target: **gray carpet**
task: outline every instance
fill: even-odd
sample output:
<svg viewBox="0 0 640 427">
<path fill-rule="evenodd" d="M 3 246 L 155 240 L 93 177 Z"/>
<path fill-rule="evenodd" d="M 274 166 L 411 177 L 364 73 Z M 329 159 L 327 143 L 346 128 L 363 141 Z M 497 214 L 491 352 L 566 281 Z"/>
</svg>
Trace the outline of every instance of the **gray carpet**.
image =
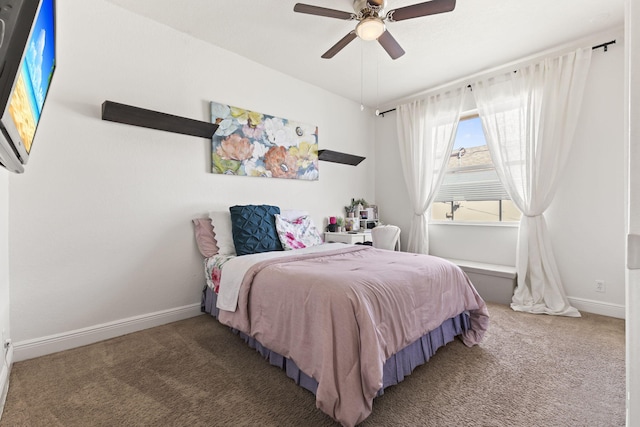
<svg viewBox="0 0 640 427">
<path fill-rule="evenodd" d="M 335 422 L 315 408 L 314 395 L 296 385 L 279 369 L 271 366 L 239 338 L 207 314 L 84 347 L 14 364 L 10 380 L 10 389 L 0 426 L 334 426 Z M 418 368 L 401 384 L 388 388 L 384 395 L 375 400 L 373 413 L 362 426 L 624 426 L 625 398 L 625 326 L 623 320 L 584 313 L 581 319 L 517 313 L 505 306 L 490 303 L 491 326 L 481 345 L 469 349 L 457 340 L 440 349 L 430 362 Z"/>
</svg>

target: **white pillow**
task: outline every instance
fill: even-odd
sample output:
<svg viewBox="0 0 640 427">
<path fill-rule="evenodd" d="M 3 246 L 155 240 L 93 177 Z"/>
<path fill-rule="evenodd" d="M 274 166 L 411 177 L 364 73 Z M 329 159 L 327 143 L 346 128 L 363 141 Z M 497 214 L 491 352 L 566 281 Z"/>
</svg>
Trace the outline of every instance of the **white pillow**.
<svg viewBox="0 0 640 427">
<path fill-rule="evenodd" d="M 298 218 L 305 216 L 309 216 L 309 215 L 308 211 L 291 209 L 287 209 L 285 210 L 281 210 L 280 216 L 284 219 L 290 221 L 292 221 Z"/>
<path fill-rule="evenodd" d="M 229 210 L 225 211 L 211 211 L 209 214 L 212 224 L 218 248 L 218 254 L 223 255 L 236 255 L 236 253 L 233 239 L 231 217 Z"/>
</svg>

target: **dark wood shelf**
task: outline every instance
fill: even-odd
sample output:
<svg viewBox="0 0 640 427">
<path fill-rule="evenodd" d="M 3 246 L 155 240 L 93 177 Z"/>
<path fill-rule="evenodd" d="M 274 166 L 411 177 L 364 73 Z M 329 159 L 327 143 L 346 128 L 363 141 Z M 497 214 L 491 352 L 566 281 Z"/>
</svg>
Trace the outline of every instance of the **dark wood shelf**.
<svg viewBox="0 0 640 427">
<path fill-rule="evenodd" d="M 320 160 L 350 165 L 355 166 L 362 162 L 366 158 L 359 156 L 328 150 L 318 150 L 318 159 Z"/>
<path fill-rule="evenodd" d="M 217 129 L 218 125 L 211 123 L 187 118 L 164 113 L 109 101 L 105 101 L 102 105 L 102 120 L 116 122 L 159 130 L 188 135 L 206 138 L 211 138 Z"/>
</svg>

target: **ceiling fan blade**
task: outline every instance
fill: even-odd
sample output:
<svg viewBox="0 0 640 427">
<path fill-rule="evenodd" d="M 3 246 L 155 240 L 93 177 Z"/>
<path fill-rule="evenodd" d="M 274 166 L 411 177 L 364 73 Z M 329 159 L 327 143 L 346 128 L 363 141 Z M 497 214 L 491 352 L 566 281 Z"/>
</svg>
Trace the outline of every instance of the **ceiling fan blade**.
<svg viewBox="0 0 640 427">
<path fill-rule="evenodd" d="M 386 19 L 392 22 L 442 13 L 453 11 L 456 4 L 456 0 L 434 0 L 426 2 L 412 5 L 389 11 L 386 16 Z"/>
<path fill-rule="evenodd" d="M 403 49 L 395 39 L 389 32 L 390 31 L 386 31 L 377 39 L 380 44 L 390 56 L 394 60 L 400 57 L 406 53 Z"/>
<path fill-rule="evenodd" d="M 294 7 L 294 12 L 296 12 L 314 15 L 334 18 L 346 20 L 351 20 L 357 17 L 352 13 L 310 5 L 300 3 L 296 3 Z"/>
<path fill-rule="evenodd" d="M 322 56 L 322 58 L 327 59 L 331 58 L 357 37 L 355 31 L 351 31 L 333 46 L 326 52 Z"/>
</svg>

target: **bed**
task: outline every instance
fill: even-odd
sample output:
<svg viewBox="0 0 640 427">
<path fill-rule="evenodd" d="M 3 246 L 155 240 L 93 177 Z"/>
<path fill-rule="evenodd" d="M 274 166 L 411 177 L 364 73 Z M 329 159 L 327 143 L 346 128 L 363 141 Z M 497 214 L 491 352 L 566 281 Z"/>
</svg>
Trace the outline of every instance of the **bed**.
<svg viewBox="0 0 640 427">
<path fill-rule="evenodd" d="M 267 250 L 239 255 L 222 250 L 204 259 L 207 284 L 203 292 L 203 309 L 236 332 L 273 364 L 280 366 L 298 384 L 315 394 L 317 407 L 343 425 L 352 427 L 367 418 L 372 410 L 375 397 L 381 395 L 386 387 L 398 383 L 416 367 L 428 361 L 438 348 L 458 337 L 469 347 L 480 342 L 488 326 L 488 313 L 484 302 L 466 276 L 456 265 L 436 257 L 383 250 L 361 245 L 317 242 L 294 250 Z M 224 236 L 216 232 L 216 244 L 224 246 Z M 212 216 L 214 230 L 222 220 Z"/>
</svg>

